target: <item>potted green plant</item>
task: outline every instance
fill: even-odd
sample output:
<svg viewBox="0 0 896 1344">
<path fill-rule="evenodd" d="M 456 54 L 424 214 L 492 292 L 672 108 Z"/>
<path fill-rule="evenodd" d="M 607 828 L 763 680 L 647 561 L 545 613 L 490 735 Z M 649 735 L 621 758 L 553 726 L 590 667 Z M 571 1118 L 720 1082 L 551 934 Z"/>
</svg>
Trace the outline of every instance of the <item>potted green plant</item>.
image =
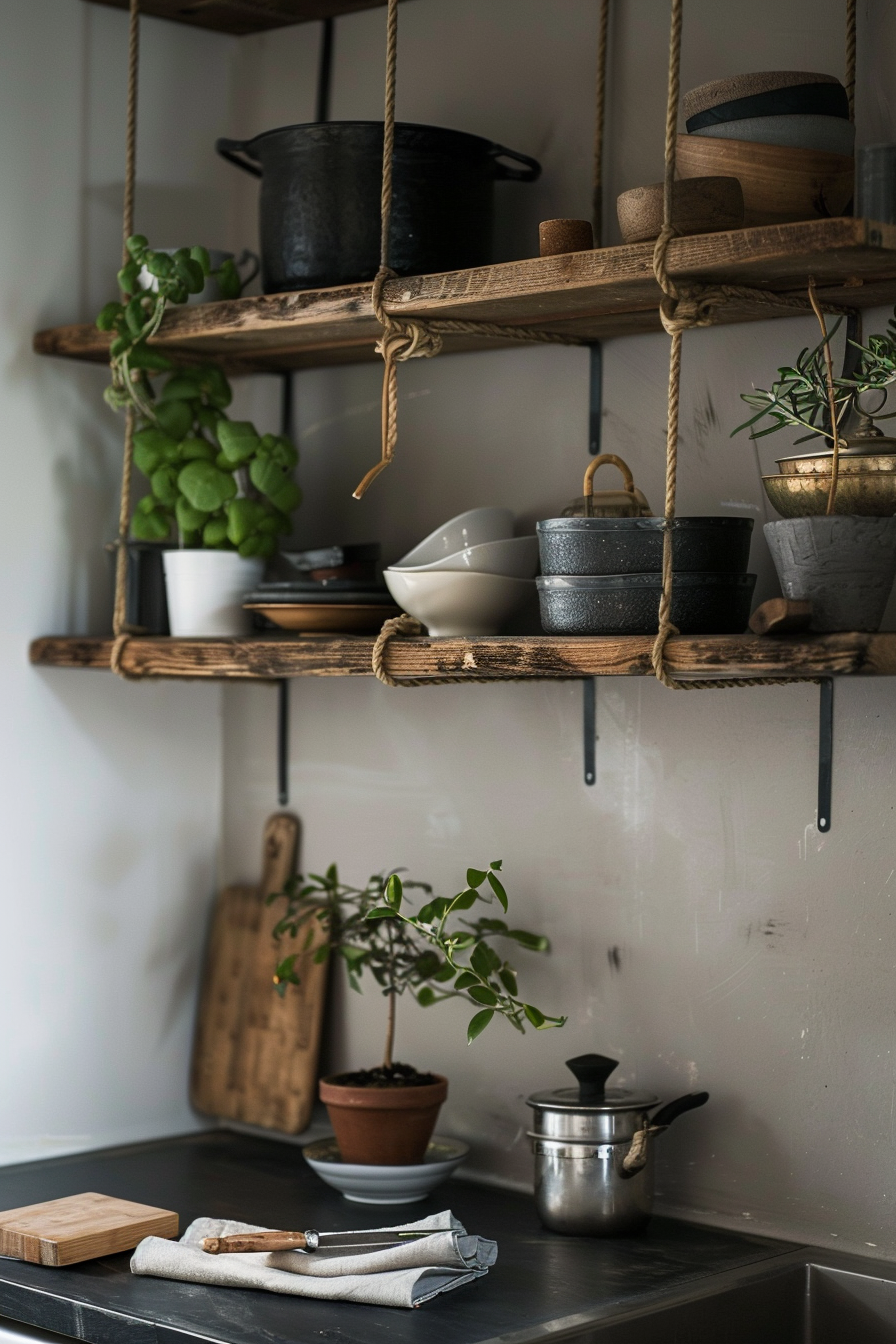
<svg viewBox="0 0 896 1344">
<path fill-rule="evenodd" d="M 523 1033 L 527 1024 L 539 1030 L 563 1026 L 566 1017 L 550 1017 L 519 997 L 516 970 L 492 945 L 495 940 L 509 941 L 529 951 L 549 952 L 548 938 L 509 926 L 504 919 L 483 915 L 468 919 L 461 917 L 479 903 L 497 904 L 505 915 L 509 904 L 499 875 L 502 864 L 497 860 L 483 870 L 468 868 L 465 888 L 452 898 L 434 897 L 428 883 L 402 881 L 397 873 L 373 876 L 363 889 L 341 883 L 335 864 L 323 876 L 295 877 L 269 900 L 286 899 L 288 909 L 275 928 L 275 936 L 301 939 L 301 950 L 290 954 L 277 965 L 273 983 L 280 994 L 299 981 L 295 962 L 325 935 L 313 956 L 320 962 L 335 954 L 344 961 L 352 989 L 360 991 L 362 972 L 368 971 L 387 1000 L 385 1045 L 382 1063 L 374 1068 L 327 1077 L 320 1081 L 320 1095 L 327 1107 L 343 1160 L 365 1164 L 404 1165 L 422 1162 L 448 1087 L 445 1077 L 393 1061 L 397 1000 L 407 992 L 424 1008 L 449 999 L 465 1000 L 475 1010 L 467 1028 L 468 1043 L 477 1039 L 497 1015 Z M 425 893 L 425 903 L 415 912 L 411 911 L 405 895 L 414 890 Z"/>
<path fill-rule="evenodd" d="M 785 596 L 811 600 L 813 630 L 878 630 L 891 591 L 896 568 L 896 440 L 886 439 L 864 414 L 858 431 L 847 436 L 842 432 L 862 393 L 884 390 L 896 377 L 896 322 L 890 319 L 887 332 L 870 336 L 866 346 L 852 340 L 855 367 L 849 376 L 834 377 L 830 341 L 840 320 L 828 334 L 820 310 L 816 307 L 823 338 L 814 349 L 803 349 L 793 365 L 780 367 L 773 386 L 741 395 L 755 413 L 732 433 L 747 429 L 755 440 L 791 427 L 805 431 L 794 446 L 820 440 L 816 448 L 778 460 L 779 474 L 763 477 L 764 488 L 783 520 L 767 523 L 764 530 Z"/>
<path fill-rule="evenodd" d="M 299 456 L 289 439 L 281 435 L 259 434 L 250 422 L 229 420 L 227 413 L 233 394 L 223 371 L 215 363 L 180 367 L 151 344 L 169 304 L 185 303 L 191 294 L 199 294 L 213 274 L 225 291 L 240 283 L 231 260 L 213 272 L 207 250 L 199 246 L 170 253 L 150 249 L 146 239 L 138 234 L 127 241 L 129 259 L 117 276 L 124 299 L 107 304 L 97 317 L 97 327 L 114 335 L 109 349 L 112 380 L 105 397 L 112 407 L 129 409 L 135 417 L 134 462 L 151 486 L 133 510 L 132 533 L 137 540 L 162 542 L 176 537 L 178 548 L 165 551 L 164 560 L 171 632 L 175 635 L 232 635 L 244 632 L 243 594 L 260 581 L 266 559 L 276 552 L 279 535 L 291 532 L 291 515 L 301 500 L 301 491 L 291 476 Z M 157 392 L 153 380 L 163 376 L 165 381 Z"/>
</svg>

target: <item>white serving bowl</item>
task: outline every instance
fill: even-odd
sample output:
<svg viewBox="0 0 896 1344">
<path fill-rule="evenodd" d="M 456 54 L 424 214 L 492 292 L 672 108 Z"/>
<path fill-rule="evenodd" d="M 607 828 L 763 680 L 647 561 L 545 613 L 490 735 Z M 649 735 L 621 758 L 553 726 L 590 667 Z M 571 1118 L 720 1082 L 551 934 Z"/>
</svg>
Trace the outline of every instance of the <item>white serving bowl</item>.
<svg viewBox="0 0 896 1344">
<path fill-rule="evenodd" d="M 390 592 L 398 605 L 425 625 L 431 636 L 486 636 L 496 634 L 507 619 L 534 591 L 534 581 L 485 573 L 438 570 L 410 570 L 394 568 L 384 570 L 384 577 Z"/>
<path fill-rule="evenodd" d="M 468 1145 L 456 1140 L 435 1136 L 428 1146 L 423 1163 L 404 1166 L 349 1164 L 342 1161 L 335 1138 L 320 1140 L 303 1148 L 303 1156 L 319 1177 L 351 1201 L 368 1204 L 403 1204 L 422 1200 L 438 1185 L 450 1176 L 468 1154 Z"/>
<path fill-rule="evenodd" d="M 514 520 L 511 510 L 501 507 L 484 507 L 467 511 L 449 520 L 434 531 L 395 564 L 399 568 L 426 565 L 479 544 L 513 537 Z"/>
<path fill-rule="evenodd" d="M 855 124 L 841 118 L 818 114 L 781 114 L 772 116 L 739 119 L 705 126 L 690 134 L 719 139 L 730 139 L 835 153 L 847 156 L 853 156 L 855 141 Z"/>
<path fill-rule="evenodd" d="M 426 565 L 398 566 L 403 572 L 466 571 L 524 579 L 533 579 L 538 569 L 539 557 L 537 536 L 533 535 L 488 542 L 471 546 Z"/>
</svg>

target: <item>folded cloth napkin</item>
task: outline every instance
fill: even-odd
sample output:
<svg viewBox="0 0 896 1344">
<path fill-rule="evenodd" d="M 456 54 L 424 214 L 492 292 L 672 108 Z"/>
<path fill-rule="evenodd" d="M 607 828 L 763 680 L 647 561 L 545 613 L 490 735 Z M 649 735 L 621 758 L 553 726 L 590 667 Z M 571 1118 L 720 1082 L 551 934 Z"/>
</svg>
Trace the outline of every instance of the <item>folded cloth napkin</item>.
<svg viewBox="0 0 896 1344">
<path fill-rule="evenodd" d="M 310 1254 L 293 1251 L 210 1255 L 201 1249 L 202 1238 L 271 1230 L 230 1220 L 196 1218 L 177 1243 L 156 1237 L 145 1238 L 135 1249 L 130 1265 L 132 1273 L 211 1285 L 252 1288 L 307 1297 L 409 1308 L 485 1275 L 497 1258 L 496 1242 L 469 1234 L 449 1210 L 417 1221 L 374 1230 L 431 1230 L 435 1235 L 398 1246 L 351 1255 L 339 1250 L 323 1250 Z"/>
</svg>

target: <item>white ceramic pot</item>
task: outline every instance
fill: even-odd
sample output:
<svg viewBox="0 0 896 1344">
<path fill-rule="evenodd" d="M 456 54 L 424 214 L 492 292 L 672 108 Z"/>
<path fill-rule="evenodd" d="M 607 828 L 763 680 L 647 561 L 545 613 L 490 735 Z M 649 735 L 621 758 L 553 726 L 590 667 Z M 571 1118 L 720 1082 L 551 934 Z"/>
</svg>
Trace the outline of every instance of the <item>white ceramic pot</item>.
<svg viewBox="0 0 896 1344">
<path fill-rule="evenodd" d="M 246 559 L 231 551 L 195 549 L 167 550 L 163 556 L 171 636 L 177 637 L 238 636 L 250 633 L 251 617 L 242 607 L 245 594 L 257 586 L 263 578 L 265 561 L 257 558 Z"/>
</svg>

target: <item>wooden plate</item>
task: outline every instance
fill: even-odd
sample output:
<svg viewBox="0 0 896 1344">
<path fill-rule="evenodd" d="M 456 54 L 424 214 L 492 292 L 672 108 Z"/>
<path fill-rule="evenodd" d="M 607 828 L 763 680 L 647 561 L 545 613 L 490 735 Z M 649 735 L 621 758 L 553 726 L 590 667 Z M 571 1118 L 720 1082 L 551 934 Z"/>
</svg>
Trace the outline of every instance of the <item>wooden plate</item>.
<svg viewBox="0 0 896 1344">
<path fill-rule="evenodd" d="M 852 157 L 820 151 L 684 134 L 677 137 L 677 169 L 680 178 L 723 175 L 736 177 L 741 182 L 745 208 L 744 223 L 746 227 L 839 216 L 852 200 L 854 179 L 854 161 Z"/>
<path fill-rule="evenodd" d="M 244 604 L 246 610 L 258 612 L 283 629 L 305 632 L 334 633 L 367 633 L 378 632 L 386 619 L 398 615 L 401 609 L 394 605 L 302 603 L 253 603 Z"/>
</svg>

